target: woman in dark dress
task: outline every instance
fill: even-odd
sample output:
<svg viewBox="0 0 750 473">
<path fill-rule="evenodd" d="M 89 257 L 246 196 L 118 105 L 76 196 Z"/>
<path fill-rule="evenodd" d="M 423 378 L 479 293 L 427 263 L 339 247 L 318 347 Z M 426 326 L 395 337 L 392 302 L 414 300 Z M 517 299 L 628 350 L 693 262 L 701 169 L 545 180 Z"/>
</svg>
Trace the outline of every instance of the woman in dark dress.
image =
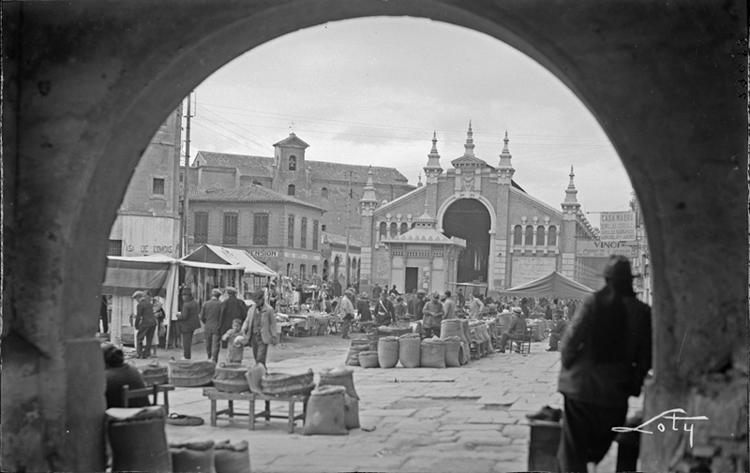
<svg viewBox="0 0 750 473">
<path fill-rule="evenodd" d="M 123 386 L 128 385 L 130 389 L 138 389 L 146 387 L 144 380 L 141 374 L 134 366 L 124 362 L 124 355 L 121 349 L 109 343 L 103 343 L 102 348 L 105 364 L 106 389 L 105 394 L 107 404 L 107 408 L 124 406 L 123 393 Z M 150 405 L 148 397 L 136 397 L 129 400 L 128 407 L 142 407 Z"/>
</svg>

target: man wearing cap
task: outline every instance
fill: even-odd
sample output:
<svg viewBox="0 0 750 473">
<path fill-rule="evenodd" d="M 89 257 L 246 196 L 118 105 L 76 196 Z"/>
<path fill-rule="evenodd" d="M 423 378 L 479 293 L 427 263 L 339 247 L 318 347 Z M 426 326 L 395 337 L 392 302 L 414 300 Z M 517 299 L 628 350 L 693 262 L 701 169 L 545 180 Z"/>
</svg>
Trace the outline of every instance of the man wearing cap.
<svg viewBox="0 0 750 473">
<path fill-rule="evenodd" d="M 354 315 L 354 304 L 353 306 L 354 293 L 352 289 L 347 289 L 342 297 L 337 309 L 339 316 L 343 319 L 342 330 L 342 339 L 349 339 L 349 332 Z"/>
<path fill-rule="evenodd" d="M 183 357 L 186 361 L 191 359 L 192 342 L 194 331 L 200 327 L 199 310 L 198 302 L 194 300 L 191 289 L 187 287 L 182 289 L 182 296 L 183 304 L 179 316 L 179 322 L 178 326 L 181 333 L 183 353 Z"/>
<path fill-rule="evenodd" d="M 389 300 L 388 295 L 385 291 L 381 291 L 380 297 L 375 306 L 375 322 L 377 326 L 388 325 L 392 324 L 395 319 L 395 311 L 392 302 Z"/>
<path fill-rule="evenodd" d="M 558 351 L 558 344 L 566 330 L 568 326 L 567 322 L 562 319 L 563 311 L 558 309 L 553 312 L 552 318 L 555 324 L 553 328 L 550 333 L 549 347 L 546 351 Z"/>
<path fill-rule="evenodd" d="M 221 304 L 221 316 L 220 314 L 221 323 L 220 334 L 224 334 L 231 329 L 233 320 L 238 319 L 243 323 L 247 314 L 247 306 L 244 301 L 239 300 L 237 297 L 237 289 L 233 287 L 227 287 L 226 290 L 228 296 Z M 227 348 L 228 342 L 222 339 L 222 348 Z"/>
<path fill-rule="evenodd" d="M 479 319 L 484 306 L 483 302 L 477 297 L 476 298 L 473 293 L 469 295 L 470 304 L 469 305 L 469 319 Z"/>
<path fill-rule="evenodd" d="M 452 298 L 452 293 L 448 289 L 445 293 L 445 300 L 443 304 L 444 316 L 444 320 L 457 318 L 456 311 L 456 304 Z"/>
<path fill-rule="evenodd" d="M 431 299 L 424 306 L 422 311 L 423 315 L 423 321 L 422 325 L 426 339 L 435 336 L 439 337 L 441 324 L 444 313 L 443 305 L 440 300 L 440 295 L 437 291 L 431 295 Z"/>
<path fill-rule="evenodd" d="M 157 322 L 153 310 L 153 306 L 146 292 L 140 291 L 136 291 L 132 297 L 138 301 L 134 323 L 134 327 L 137 332 L 135 343 L 136 345 L 136 354 L 137 358 L 149 358 L 151 354 L 151 349 Z"/>
<path fill-rule="evenodd" d="M 644 379 L 651 366 L 652 344 L 650 307 L 637 299 L 632 287 L 632 274 L 629 260 L 623 256 L 611 256 L 603 272 L 606 286 L 587 298 L 575 314 L 568 329 L 562 338 L 561 367 L 557 388 L 564 395 L 564 420 L 561 438 L 557 454 L 558 470 L 562 472 L 593 471 L 608 451 L 616 433 L 612 431 L 613 427 L 625 426 L 629 396 L 639 396 Z"/>
<path fill-rule="evenodd" d="M 245 337 L 249 340 L 252 347 L 253 356 L 257 364 L 262 364 L 265 368 L 268 346 L 277 344 L 277 332 L 275 315 L 274 310 L 265 300 L 265 294 L 262 289 L 255 292 L 251 296 L 254 305 L 248 309 L 247 316 L 241 330 Z"/>
<path fill-rule="evenodd" d="M 218 363 L 218 358 L 221 346 L 220 337 L 221 339 L 221 303 L 218 298 L 222 295 L 221 289 L 215 288 L 212 291 L 212 298 L 204 304 L 201 310 L 200 319 L 204 326 L 204 331 L 206 343 L 206 347 L 208 359 L 211 359 L 214 363 Z"/>
<path fill-rule="evenodd" d="M 502 334 L 500 340 L 500 353 L 505 353 L 505 349 L 506 345 L 509 340 L 523 340 L 527 326 L 526 321 L 523 317 L 523 312 L 521 308 L 516 306 L 512 308 L 513 318 L 508 329 L 508 332 Z"/>
</svg>

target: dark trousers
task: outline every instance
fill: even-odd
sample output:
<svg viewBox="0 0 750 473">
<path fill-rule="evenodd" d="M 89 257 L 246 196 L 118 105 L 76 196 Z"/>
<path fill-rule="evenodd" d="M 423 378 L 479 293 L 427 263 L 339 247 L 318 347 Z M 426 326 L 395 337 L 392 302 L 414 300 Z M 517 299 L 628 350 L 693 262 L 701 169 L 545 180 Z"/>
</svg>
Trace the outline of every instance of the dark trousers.
<svg viewBox="0 0 750 473">
<path fill-rule="evenodd" d="M 172 320 L 168 329 L 168 348 L 179 348 L 181 345 L 182 332 L 181 331 L 181 321 Z M 192 331 L 191 334 L 192 337 Z"/>
<path fill-rule="evenodd" d="M 512 333 L 505 333 L 501 335 L 500 340 L 500 349 L 501 351 L 505 351 L 506 343 L 507 345 L 508 340 L 522 340 L 524 335 Z M 511 350 L 512 348 L 512 342 L 511 344 Z"/>
<path fill-rule="evenodd" d="M 440 337 L 440 326 L 436 326 L 434 327 L 423 327 L 425 338 L 432 338 L 434 334 L 434 336 Z"/>
<path fill-rule="evenodd" d="M 627 404 L 620 407 L 601 406 L 583 401 L 574 400 L 564 395 L 564 418 L 560 443 L 557 454 L 558 472 L 587 472 L 586 464 L 590 462 L 599 463 L 607 453 L 616 435 L 611 428 L 625 425 L 627 410 Z"/>
<path fill-rule="evenodd" d="M 184 332 L 181 333 L 183 353 L 183 357 L 188 360 L 191 359 L 191 354 L 192 342 L 194 331 Z"/>
<path fill-rule="evenodd" d="M 212 360 L 216 363 L 218 363 L 218 358 L 221 346 L 220 342 L 221 342 L 219 333 L 205 333 L 206 346 L 207 354 L 208 358 Z"/>
<path fill-rule="evenodd" d="M 262 337 L 260 332 L 254 332 L 252 335 L 251 340 L 253 356 L 257 364 L 262 364 L 265 368 L 266 364 L 266 360 L 268 345 L 262 341 Z"/>
<path fill-rule="evenodd" d="M 347 338 L 352 324 L 352 318 L 347 318 L 346 316 L 343 320 L 342 326 L 341 331 L 342 329 L 342 338 Z"/>
<path fill-rule="evenodd" d="M 156 328 L 155 324 L 154 326 L 143 328 L 137 330 L 136 349 L 137 357 L 142 358 L 147 358 L 151 356 L 151 352 L 153 339 Z"/>
<path fill-rule="evenodd" d="M 549 347 L 553 350 L 558 350 L 558 344 L 561 338 L 560 334 L 552 333 L 550 335 Z"/>
</svg>

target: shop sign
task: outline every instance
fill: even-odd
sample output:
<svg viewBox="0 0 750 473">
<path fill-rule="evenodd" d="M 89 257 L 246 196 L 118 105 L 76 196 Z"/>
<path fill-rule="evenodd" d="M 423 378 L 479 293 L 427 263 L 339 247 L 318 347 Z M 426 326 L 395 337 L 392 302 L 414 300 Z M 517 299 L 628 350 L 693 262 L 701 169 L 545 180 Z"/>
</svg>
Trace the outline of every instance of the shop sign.
<svg viewBox="0 0 750 473">
<path fill-rule="evenodd" d="M 636 240 L 636 217 L 635 212 L 602 212 L 600 220 L 600 239 L 604 241 L 631 241 Z"/>
<path fill-rule="evenodd" d="M 262 250 L 250 250 L 250 255 L 257 258 L 276 257 L 278 256 L 278 252 L 276 251 Z"/>
<path fill-rule="evenodd" d="M 637 257 L 637 246 L 634 246 L 624 241 L 607 241 L 585 240 L 581 240 L 576 242 L 576 256 L 581 257 L 608 257 L 612 255 L 623 255 L 632 259 Z"/>
</svg>

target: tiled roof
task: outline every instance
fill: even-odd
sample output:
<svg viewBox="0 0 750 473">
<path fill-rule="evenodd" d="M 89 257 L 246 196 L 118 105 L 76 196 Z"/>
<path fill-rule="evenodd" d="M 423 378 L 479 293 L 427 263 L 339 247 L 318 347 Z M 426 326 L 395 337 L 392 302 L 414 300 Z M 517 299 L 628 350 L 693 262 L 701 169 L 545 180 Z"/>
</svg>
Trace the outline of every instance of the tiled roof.
<svg viewBox="0 0 750 473">
<path fill-rule="evenodd" d="M 420 243 L 433 243 L 451 245 L 455 245 L 465 247 L 465 240 L 448 238 L 434 228 L 416 227 L 401 235 L 388 239 L 382 240 L 386 243 L 409 243 L 413 242 Z"/>
<path fill-rule="evenodd" d="M 238 188 L 223 190 L 219 189 L 193 190 L 190 191 L 190 200 L 197 202 L 267 202 L 292 203 L 316 209 L 323 210 L 322 208 L 290 196 L 281 194 L 265 187 L 252 184 Z"/>
<path fill-rule="evenodd" d="M 332 244 L 344 246 L 346 245 L 346 236 L 327 232 L 323 232 L 323 241 Z M 349 245 L 355 247 L 362 248 L 362 243 L 351 236 L 349 240 Z"/>
<path fill-rule="evenodd" d="M 203 151 L 199 151 L 195 160 L 202 166 L 237 168 L 240 174 L 255 177 L 273 177 L 273 170 L 274 158 Z M 306 161 L 305 164 L 313 179 L 348 181 L 347 171 L 354 171 L 355 175 L 351 177 L 354 183 L 366 184 L 368 175 L 369 165 L 360 165 L 336 163 L 317 161 Z M 395 183 L 408 184 L 408 179 L 395 168 L 377 167 L 372 166 L 374 184 L 389 185 Z"/>
</svg>

